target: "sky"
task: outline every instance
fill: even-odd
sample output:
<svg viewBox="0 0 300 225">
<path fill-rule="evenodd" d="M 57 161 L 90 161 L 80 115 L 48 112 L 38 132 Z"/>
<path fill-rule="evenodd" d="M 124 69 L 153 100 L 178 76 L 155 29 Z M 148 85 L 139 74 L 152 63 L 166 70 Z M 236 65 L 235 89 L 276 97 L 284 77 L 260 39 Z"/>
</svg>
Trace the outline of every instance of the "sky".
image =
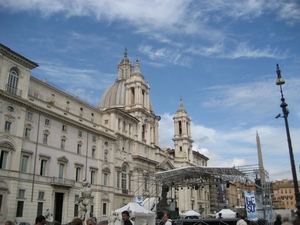
<svg viewBox="0 0 300 225">
<path fill-rule="evenodd" d="M 117 65 L 123 59 L 125 47 L 132 63 L 139 59 L 141 71 L 151 88 L 150 97 L 155 115 L 161 116 L 159 127 L 160 147 L 174 148 L 172 139 L 174 135 L 173 118 L 182 98 L 184 106 L 192 121 L 191 128 L 194 149 L 209 158 L 208 166 L 238 167 L 258 164 L 256 132 L 260 138 L 264 167 L 268 173 L 270 181 L 285 179 L 292 179 L 291 165 L 284 119 L 274 117 L 282 112 L 280 87 L 276 85 L 276 63 L 280 66 L 282 76 L 286 82 L 282 87 L 284 96 L 290 112 L 288 118 L 296 171 L 299 179 L 300 148 L 300 2 L 296 0 L 194 0 L 155 0 L 151 1 L 139 0 L 50 0 L 0 0 L 0 42 L 21 55 L 39 64 L 39 68 L 33 69 L 31 75 L 41 80 L 46 78 L 48 82 L 96 106 L 107 88 L 114 83 L 117 77 Z"/>
</svg>

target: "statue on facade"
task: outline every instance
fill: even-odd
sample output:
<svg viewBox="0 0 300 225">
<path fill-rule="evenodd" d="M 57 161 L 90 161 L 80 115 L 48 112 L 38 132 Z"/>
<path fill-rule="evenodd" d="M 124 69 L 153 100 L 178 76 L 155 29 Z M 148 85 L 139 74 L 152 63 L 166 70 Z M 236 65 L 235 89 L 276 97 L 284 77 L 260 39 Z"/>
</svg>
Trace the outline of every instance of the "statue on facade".
<svg viewBox="0 0 300 225">
<path fill-rule="evenodd" d="M 47 222 L 53 222 L 53 214 L 49 211 L 51 210 L 47 209 L 46 210 L 44 214 L 44 216 Z"/>
<path fill-rule="evenodd" d="M 79 206 L 78 213 L 78 217 L 82 219 L 82 220 L 86 222 L 86 220 L 90 217 L 91 209 L 91 195 L 92 193 L 91 184 L 85 181 L 83 181 L 82 184 L 83 188 L 82 186 L 78 200 L 78 208 Z"/>
</svg>

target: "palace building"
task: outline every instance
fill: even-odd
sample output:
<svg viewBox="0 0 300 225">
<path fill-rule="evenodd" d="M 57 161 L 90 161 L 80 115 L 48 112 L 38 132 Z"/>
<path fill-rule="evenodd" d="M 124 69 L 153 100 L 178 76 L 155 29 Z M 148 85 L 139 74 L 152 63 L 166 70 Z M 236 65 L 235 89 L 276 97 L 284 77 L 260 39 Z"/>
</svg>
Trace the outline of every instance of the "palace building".
<svg viewBox="0 0 300 225">
<path fill-rule="evenodd" d="M 207 166 L 208 158 L 198 152 L 192 150 L 193 141 L 191 131 L 191 120 L 180 100 L 179 107 L 174 116 L 174 149 L 168 148 L 162 148 L 159 144 L 159 126 L 160 116 L 154 113 L 149 95 L 150 86 L 145 80 L 137 60 L 133 67 L 128 57 L 126 50 L 118 65 L 116 73 L 116 81 L 108 88 L 99 101 L 98 107 L 93 106 L 60 89 L 49 84 L 46 79 L 40 80 L 30 75 L 32 70 L 39 65 L 0 43 L 0 206 L 0 224 L 7 220 L 33 223 L 36 216 L 43 213 L 47 210 L 51 212 L 55 221 L 65 224 L 71 221 L 78 214 L 78 207 L 77 202 L 83 181 L 90 182 L 92 190 L 92 213 L 99 220 L 107 219 L 111 212 L 138 197 L 144 199 L 154 196 L 160 196 L 161 187 L 156 184 L 152 174 L 159 172 L 189 166 Z M 205 189 L 193 190 L 186 188 L 178 191 L 175 200 L 180 211 L 193 209 L 198 212 L 201 208 L 203 215 L 210 213 L 209 202 L 209 191 Z M 189 200 L 193 195 L 193 202 Z"/>
</svg>

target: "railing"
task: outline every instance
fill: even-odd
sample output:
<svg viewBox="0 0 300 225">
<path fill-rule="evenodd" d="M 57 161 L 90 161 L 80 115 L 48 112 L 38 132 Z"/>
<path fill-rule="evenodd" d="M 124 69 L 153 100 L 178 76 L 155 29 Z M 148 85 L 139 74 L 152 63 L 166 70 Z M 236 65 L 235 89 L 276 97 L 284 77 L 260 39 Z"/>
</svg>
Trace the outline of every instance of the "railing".
<svg viewBox="0 0 300 225">
<path fill-rule="evenodd" d="M 73 180 L 62 178 L 56 177 L 52 177 L 51 184 L 52 185 L 58 186 L 73 187 L 75 185 L 75 181 Z"/>
<path fill-rule="evenodd" d="M 8 84 L 6 84 L 6 91 L 12 94 L 20 96 L 22 95 L 22 90 L 18 89 L 15 87 Z"/>
<path fill-rule="evenodd" d="M 122 194 L 128 194 L 128 189 L 122 189 Z"/>
</svg>

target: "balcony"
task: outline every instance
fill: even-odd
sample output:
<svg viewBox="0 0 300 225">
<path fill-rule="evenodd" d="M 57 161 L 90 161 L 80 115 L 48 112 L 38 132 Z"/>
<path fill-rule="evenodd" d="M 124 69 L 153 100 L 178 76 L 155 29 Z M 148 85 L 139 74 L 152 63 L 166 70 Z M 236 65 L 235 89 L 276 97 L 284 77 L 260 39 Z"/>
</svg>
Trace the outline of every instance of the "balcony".
<svg viewBox="0 0 300 225">
<path fill-rule="evenodd" d="M 75 184 L 75 180 L 73 180 L 62 178 L 56 177 L 52 177 L 51 181 L 50 182 L 52 186 L 61 186 L 69 188 L 73 187 Z"/>
<path fill-rule="evenodd" d="M 15 95 L 20 96 L 22 95 L 22 90 L 18 89 L 15 87 L 8 84 L 6 84 L 6 91 L 10 93 Z"/>
</svg>

